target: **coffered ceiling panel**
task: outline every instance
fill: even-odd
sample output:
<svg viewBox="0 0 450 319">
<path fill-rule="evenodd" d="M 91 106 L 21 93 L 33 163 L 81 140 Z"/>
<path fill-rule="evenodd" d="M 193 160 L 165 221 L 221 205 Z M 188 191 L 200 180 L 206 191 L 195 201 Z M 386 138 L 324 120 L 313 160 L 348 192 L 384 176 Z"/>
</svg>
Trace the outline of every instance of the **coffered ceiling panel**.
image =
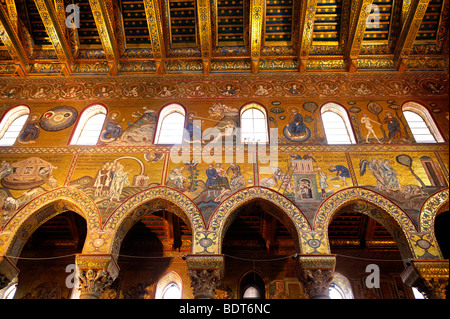
<svg viewBox="0 0 450 319">
<path fill-rule="evenodd" d="M 449 0 L 250 0 L 18 0 L 12 1 L 0 0 L 2 24 L 0 25 L 2 34 L 0 46 L 0 76 L 106 74 L 113 75 L 135 73 L 204 73 L 313 72 L 404 71 L 423 70 L 445 70 L 448 57 L 448 16 Z M 72 12 L 64 10 L 70 3 L 79 7 L 79 28 L 66 28 L 65 19 Z"/>
</svg>

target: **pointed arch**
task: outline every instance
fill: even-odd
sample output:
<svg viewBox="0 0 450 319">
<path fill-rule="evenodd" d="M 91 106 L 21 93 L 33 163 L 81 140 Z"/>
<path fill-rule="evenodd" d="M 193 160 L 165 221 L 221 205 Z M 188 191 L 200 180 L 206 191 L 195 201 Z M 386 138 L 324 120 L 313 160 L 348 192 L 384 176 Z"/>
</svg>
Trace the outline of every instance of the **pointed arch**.
<svg viewBox="0 0 450 319">
<path fill-rule="evenodd" d="M 183 283 L 182 279 L 178 273 L 172 270 L 170 270 L 161 276 L 157 283 L 155 291 L 155 295 L 154 299 L 164 299 L 164 295 L 167 289 L 168 288 L 172 285 L 176 285 L 178 288 L 180 292 L 180 300 L 183 295 Z"/>
<path fill-rule="evenodd" d="M 295 229 L 295 234 L 292 234 L 296 241 L 296 247 L 300 249 L 300 240 L 302 232 L 310 230 L 312 229 L 306 217 L 300 209 L 292 202 L 281 194 L 268 188 L 257 186 L 246 188 L 235 193 L 223 201 L 216 209 L 212 215 L 207 229 L 216 233 L 217 237 L 216 243 L 217 250 L 220 254 L 222 247 L 222 243 L 227 230 L 234 218 L 237 210 L 244 205 L 252 201 L 260 199 L 268 202 L 277 208 L 281 213 L 279 217 L 283 218 L 288 222 L 290 222 Z"/>
<path fill-rule="evenodd" d="M 386 197 L 371 190 L 359 187 L 351 187 L 335 193 L 326 199 L 320 206 L 315 216 L 313 226 L 313 230 L 323 230 L 327 228 L 334 214 L 341 208 L 359 200 L 363 200 L 372 204 L 378 207 L 393 217 L 405 231 L 413 232 L 417 231 L 416 227 L 410 217 L 397 205 Z"/>
<path fill-rule="evenodd" d="M 128 199 L 114 211 L 106 221 L 104 225 L 103 230 L 111 234 L 112 240 L 105 249 L 117 257 L 123 239 L 130 228 L 139 220 L 147 214 L 155 212 L 159 210 L 167 210 L 174 214 L 183 220 L 190 228 L 194 237 L 197 232 L 206 230 L 203 216 L 198 208 L 192 200 L 181 192 L 165 186 L 157 186 L 138 193 L 132 196 Z"/>
<path fill-rule="evenodd" d="M 333 279 L 330 284 L 330 291 L 333 287 L 340 294 L 342 298 L 340 299 L 354 299 L 354 297 L 352 289 L 351 284 L 347 277 L 342 274 L 338 272 L 334 272 Z M 333 299 L 335 298 L 330 298 Z"/>
<path fill-rule="evenodd" d="M 80 215 L 86 220 L 87 228 L 87 233 L 100 229 L 101 225 L 100 220 L 100 215 L 97 207 L 93 201 L 86 195 L 80 191 L 72 188 L 58 188 L 37 197 L 22 207 L 6 224 L 2 230 L 0 236 L 0 255 L 5 255 L 14 257 L 18 256 L 30 235 L 41 225 L 55 216 L 67 211 L 72 211 Z"/>
<path fill-rule="evenodd" d="M 359 212 L 365 214 L 374 219 L 384 226 L 389 232 L 394 233 L 400 252 L 405 259 L 419 256 L 435 256 L 439 254 L 435 240 L 429 237 L 425 238 L 418 232 L 415 225 L 410 217 L 396 204 L 382 195 L 368 189 L 357 187 L 354 187 L 345 189 L 334 194 L 322 203 L 317 212 L 314 218 L 313 230 L 324 232 L 327 238 L 328 252 L 330 251 L 328 239 L 328 227 L 334 215 L 343 209 L 352 205 L 355 205 L 354 209 Z M 420 247 L 424 240 L 427 241 L 427 248 Z"/>
<path fill-rule="evenodd" d="M 248 271 L 241 276 L 238 283 L 238 299 L 265 299 L 266 295 L 266 284 L 264 278 L 260 272 L 253 269 Z M 246 296 L 246 292 L 250 296 Z"/>
<path fill-rule="evenodd" d="M 444 211 L 449 209 L 449 188 L 446 188 L 435 193 L 428 197 L 422 206 L 419 215 L 419 230 L 422 232 L 427 232 L 432 231 L 434 234 L 434 226 L 436 215 Z"/>
</svg>

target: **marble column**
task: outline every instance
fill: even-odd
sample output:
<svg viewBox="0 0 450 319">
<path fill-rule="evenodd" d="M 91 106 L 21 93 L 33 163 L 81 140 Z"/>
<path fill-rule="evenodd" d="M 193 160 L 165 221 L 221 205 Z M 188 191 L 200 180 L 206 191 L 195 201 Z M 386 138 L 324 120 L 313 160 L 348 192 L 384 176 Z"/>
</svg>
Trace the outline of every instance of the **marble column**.
<svg viewBox="0 0 450 319">
<path fill-rule="evenodd" d="M 448 285 L 449 273 L 449 260 L 435 260 L 431 259 L 427 260 L 423 260 L 410 260 L 407 264 L 407 266 L 401 275 L 401 277 L 404 283 L 412 287 L 416 287 L 427 299 L 446 299 L 446 286 Z"/>
<path fill-rule="evenodd" d="M 119 272 L 119 268 L 113 256 L 109 255 L 77 255 L 75 260 L 77 267 L 77 271 L 80 293 L 80 299 L 99 299 L 106 288 L 110 286 L 117 277 Z"/>
<path fill-rule="evenodd" d="M 219 285 L 224 273 L 224 255 L 186 255 L 186 261 L 193 291 L 194 299 L 214 299 L 216 287 Z"/>
<path fill-rule="evenodd" d="M 9 285 L 12 280 L 19 274 L 19 271 L 14 262 L 9 259 L 9 258 L 4 256 L 0 256 L 0 290 L 4 289 L 5 287 Z"/>
<path fill-rule="evenodd" d="M 336 261 L 335 255 L 298 255 L 297 260 L 298 278 L 305 288 L 309 299 L 329 299 L 329 290 L 330 284 L 333 279 Z"/>
</svg>

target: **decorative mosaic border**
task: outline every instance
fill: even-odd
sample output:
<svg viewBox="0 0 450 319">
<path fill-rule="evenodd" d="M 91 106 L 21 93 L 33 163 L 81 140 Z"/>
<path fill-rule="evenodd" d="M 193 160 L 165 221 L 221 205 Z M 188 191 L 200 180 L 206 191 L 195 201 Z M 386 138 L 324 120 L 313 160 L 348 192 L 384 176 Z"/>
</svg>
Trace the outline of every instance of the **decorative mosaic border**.
<svg viewBox="0 0 450 319">
<path fill-rule="evenodd" d="M 424 203 L 420 211 L 419 222 L 419 228 L 421 232 L 433 231 L 435 218 L 442 208 L 447 207 L 448 210 L 449 200 L 449 189 L 448 188 L 439 191 L 428 198 Z"/>
</svg>

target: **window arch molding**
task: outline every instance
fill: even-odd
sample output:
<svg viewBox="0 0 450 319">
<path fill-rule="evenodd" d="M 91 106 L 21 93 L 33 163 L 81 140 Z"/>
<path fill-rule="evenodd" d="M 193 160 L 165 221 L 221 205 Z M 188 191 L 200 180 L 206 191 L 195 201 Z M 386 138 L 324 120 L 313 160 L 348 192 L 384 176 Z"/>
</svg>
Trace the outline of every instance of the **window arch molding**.
<svg viewBox="0 0 450 319">
<path fill-rule="evenodd" d="M 263 278 L 261 274 L 255 270 L 251 270 L 242 275 L 239 281 L 238 286 L 239 287 L 238 296 L 241 299 L 265 299 L 265 283 Z M 245 295 L 249 293 L 250 291 L 250 295 Z"/>
<path fill-rule="evenodd" d="M 402 111 L 405 118 L 405 111 L 408 112 L 408 111 L 417 114 L 424 122 L 428 128 L 436 143 L 441 143 L 445 141 L 437 125 L 428 109 L 420 103 L 413 101 L 407 101 L 402 104 Z M 411 131 L 411 127 L 407 118 L 406 121 Z M 414 132 L 413 133 L 414 136 Z"/>
<path fill-rule="evenodd" d="M 268 114 L 266 107 L 260 103 L 256 102 L 249 102 L 243 105 L 242 105 L 239 111 L 239 140 L 241 144 L 248 143 L 250 142 L 244 140 L 246 137 L 255 139 L 259 136 L 261 139 L 260 143 L 270 143 L 269 125 Z M 246 130 L 246 128 L 243 128 L 243 120 L 249 124 L 252 123 L 253 130 Z M 262 125 L 263 122 L 264 124 L 261 129 L 255 130 L 255 126 Z M 246 118 L 243 118 L 244 113 L 250 115 Z M 257 110 L 255 112 L 250 110 Z M 253 112 L 251 114 L 246 112 Z"/>
<path fill-rule="evenodd" d="M 105 122 L 108 112 L 108 108 L 104 104 L 100 103 L 94 103 L 85 107 L 81 112 L 77 120 L 75 128 L 69 140 L 69 145 L 93 145 L 97 144 L 99 138 Z M 83 142 L 86 125 L 89 125 L 90 120 L 92 121 L 93 118 L 99 115 L 103 115 L 99 119 L 99 124 L 96 125 L 95 130 L 96 128 L 95 134 L 99 134 L 94 137 L 87 143 Z"/>
<path fill-rule="evenodd" d="M 22 104 L 9 108 L 4 114 L 1 119 L 0 124 L 0 146 L 12 146 L 16 142 L 17 138 L 22 130 L 30 114 L 30 109 L 26 104 Z M 20 120 L 21 127 L 15 127 L 14 132 L 11 132 L 14 123 L 17 123 L 16 120 Z M 23 118 L 23 116 L 27 116 Z"/>
<path fill-rule="evenodd" d="M 163 106 L 158 113 L 157 124 L 154 136 L 153 144 L 167 144 L 165 145 L 176 144 L 181 144 L 183 140 L 183 136 L 186 123 L 186 108 L 182 104 L 174 102 L 175 103 L 170 103 Z M 167 120 L 171 115 L 176 113 L 181 115 L 183 118 L 181 122 L 181 118 L 174 118 L 176 123 L 169 123 L 170 128 L 167 127 Z M 172 131 L 170 135 L 161 134 L 169 131 Z M 169 137 L 174 139 L 170 141 Z M 164 135 L 163 139 L 160 138 Z M 175 143 L 172 141 L 176 141 Z"/>
<path fill-rule="evenodd" d="M 17 277 L 15 277 L 15 279 L 11 282 L 3 289 L 3 293 L 1 294 L 0 295 L 0 299 L 14 299 L 17 289 L 18 284 Z"/>
<path fill-rule="evenodd" d="M 155 299 L 164 299 L 164 297 L 168 289 L 169 289 L 174 285 L 178 286 L 179 292 L 179 298 L 176 299 L 182 299 L 183 291 L 183 283 L 181 278 L 178 273 L 172 270 L 170 270 L 170 271 L 161 276 L 156 286 L 155 293 Z"/>
<path fill-rule="evenodd" d="M 320 113 L 321 117 L 322 125 L 325 135 L 328 144 L 356 144 L 357 142 L 352 124 L 351 123 L 350 116 L 347 109 L 345 107 L 338 103 L 330 101 L 323 104 L 320 108 Z M 329 138 L 332 136 L 338 136 L 331 133 L 329 128 L 326 128 L 326 117 L 324 122 L 324 114 L 329 113 L 327 112 L 331 112 L 331 114 L 336 115 L 341 119 L 344 126 L 340 125 L 336 130 L 343 132 L 345 127 L 345 134 L 339 134 L 347 136 L 347 137 L 341 140 Z M 335 119 L 339 119 L 334 116 L 330 116 L 330 120 L 334 117 Z M 329 133 L 327 135 L 327 129 Z"/>
<path fill-rule="evenodd" d="M 329 288 L 330 295 L 330 299 L 354 299 L 354 297 L 352 289 L 351 284 L 347 277 L 342 274 L 338 272 L 334 272 L 333 279 L 330 284 L 330 290 Z M 333 295 L 333 290 L 335 290 L 334 294 L 335 293 L 341 296 L 336 298 L 336 295 Z"/>
</svg>

